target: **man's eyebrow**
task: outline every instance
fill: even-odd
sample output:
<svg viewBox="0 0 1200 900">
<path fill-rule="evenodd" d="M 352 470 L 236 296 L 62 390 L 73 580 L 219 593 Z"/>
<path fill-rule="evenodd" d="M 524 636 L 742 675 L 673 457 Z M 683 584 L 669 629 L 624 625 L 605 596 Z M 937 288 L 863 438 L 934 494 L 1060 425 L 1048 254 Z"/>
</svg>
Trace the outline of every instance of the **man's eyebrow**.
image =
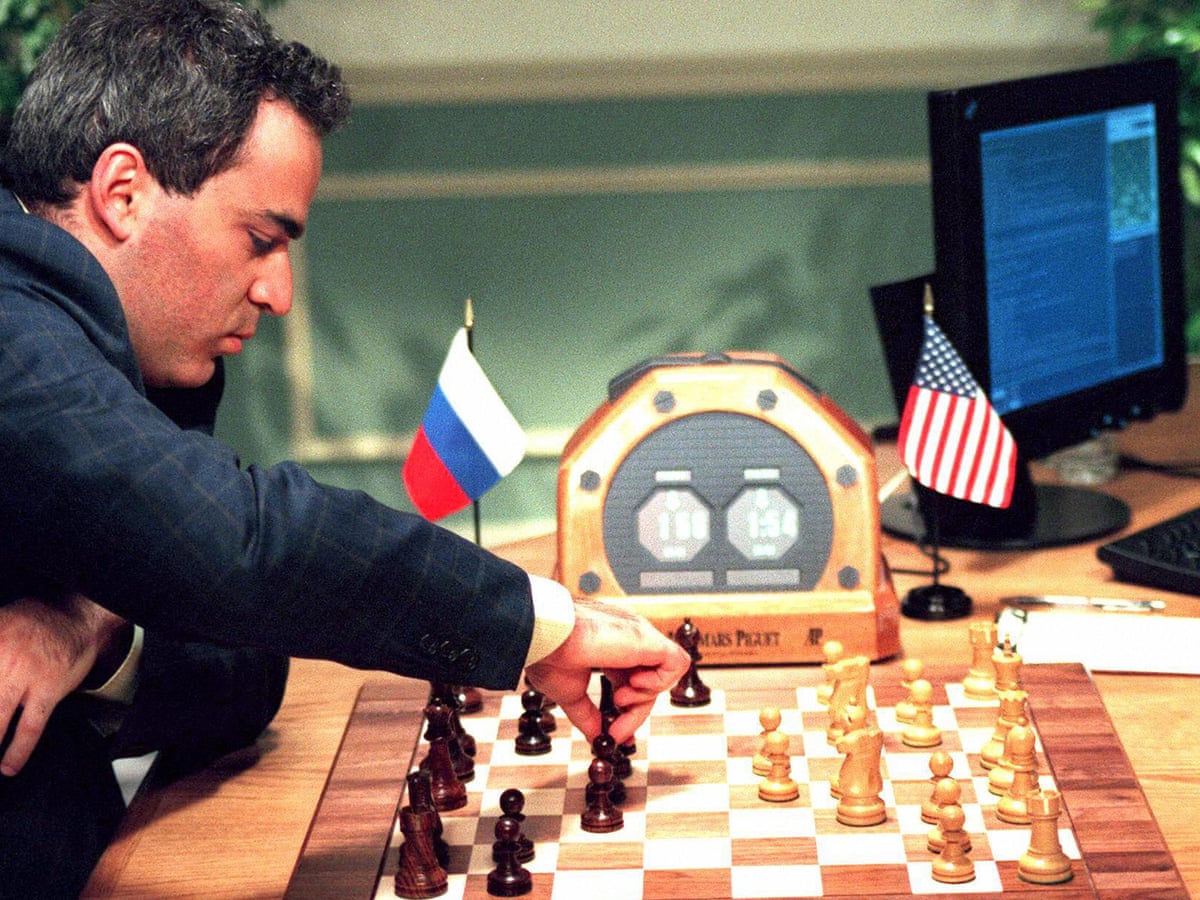
<svg viewBox="0 0 1200 900">
<path fill-rule="evenodd" d="M 303 234 L 305 229 L 303 224 L 287 214 L 270 211 L 265 211 L 261 214 L 272 221 L 280 227 L 290 239 L 295 240 L 300 238 Z"/>
</svg>

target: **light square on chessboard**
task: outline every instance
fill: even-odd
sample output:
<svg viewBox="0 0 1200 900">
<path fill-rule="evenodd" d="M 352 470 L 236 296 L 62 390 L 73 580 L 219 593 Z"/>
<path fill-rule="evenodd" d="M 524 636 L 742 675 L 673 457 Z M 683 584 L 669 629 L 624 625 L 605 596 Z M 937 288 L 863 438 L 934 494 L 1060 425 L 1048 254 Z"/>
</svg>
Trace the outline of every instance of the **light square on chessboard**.
<svg viewBox="0 0 1200 900">
<path fill-rule="evenodd" d="M 691 868 L 698 869 L 712 868 L 727 869 L 732 865 L 730 841 L 727 837 L 690 837 L 686 838 L 663 838 L 647 840 L 644 855 L 644 867 L 649 870 L 679 869 L 681 860 L 686 860 Z"/>
<path fill-rule="evenodd" d="M 880 831 L 878 826 L 870 829 L 852 829 L 844 833 L 824 833 L 818 814 L 816 843 L 817 849 L 817 861 L 824 866 L 843 866 L 859 864 L 868 859 L 880 865 L 905 863 L 908 858 L 903 837 L 898 830 Z"/>
<path fill-rule="evenodd" d="M 1029 847 L 1030 839 L 1029 827 L 1022 829 L 992 829 L 987 835 L 994 859 L 1002 861 L 1018 861 Z M 1058 828 L 1060 844 L 1064 853 L 1071 859 L 1078 860 L 1083 858 L 1074 834 L 1070 828 Z"/>
<path fill-rule="evenodd" d="M 687 785 L 647 785 L 646 808 L 648 812 L 664 814 L 709 811 L 727 811 L 730 805 L 729 788 L 722 782 L 717 783 L 702 783 Z"/>
<path fill-rule="evenodd" d="M 727 766 L 724 760 L 688 760 L 666 760 L 656 761 L 653 767 L 648 767 L 645 771 L 645 781 L 648 786 L 661 787 L 685 787 L 696 784 L 724 784 L 727 771 Z"/>
<path fill-rule="evenodd" d="M 670 734 L 666 735 L 652 734 L 645 743 L 646 747 L 643 755 L 639 742 L 639 757 L 645 759 L 652 765 L 660 761 L 705 760 L 715 760 L 724 761 L 727 757 L 727 739 L 723 732 L 717 732 L 708 734 Z"/>
<path fill-rule="evenodd" d="M 640 869 L 621 871 L 616 870 L 587 872 L 568 870 L 561 871 L 555 876 L 551 900 L 614 900 L 614 898 L 634 898 L 642 896 L 642 873 Z"/>
<path fill-rule="evenodd" d="M 731 897 L 735 900 L 750 900 L 754 898 L 779 897 L 782 888 L 791 897 L 814 897 L 822 895 L 822 885 L 820 867 L 814 864 L 776 864 L 766 866 L 736 867 L 732 870 Z"/>
<path fill-rule="evenodd" d="M 970 882 L 958 885 L 942 883 L 933 879 L 931 863 L 913 862 L 907 865 L 912 893 L 935 894 L 978 893 L 1000 893 L 1005 889 L 996 862 L 984 860 L 975 863 L 975 878 Z"/>
<path fill-rule="evenodd" d="M 729 814 L 729 834 L 735 841 L 739 839 L 763 839 L 815 838 L 816 832 L 815 816 L 811 807 L 801 804 L 766 805 L 760 802 L 756 807 L 732 809 Z"/>
<path fill-rule="evenodd" d="M 828 743 L 826 735 L 826 727 L 828 723 L 827 715 L 819 722 L 814 722 L 815 714 L 805 713 L 804 717 L 806 726 L 801 735 L 801 747 L 802 755 L 813 759 L 830 758 L 839 758 L 841 755 L 834 745 Z M 793 747 L 793 754 L 799 752 Z"/>
<path fill-rule="evenodd" d="M 535 855 L 533 859 L 521 865 L 532 873 L 545 873 L 553 875 L 560 865 L 560 846 L 554 842 L 543 843 L 535 840 Z M 464 871 L 469 875 L 486 875 L 497 866 L 493 856 L 494 833 L 486 842 L 480 842 L 471 847 L 469 861 Z M 447 871 L 464 872 L 462 865 L 452 866 Z"/>
</svg>

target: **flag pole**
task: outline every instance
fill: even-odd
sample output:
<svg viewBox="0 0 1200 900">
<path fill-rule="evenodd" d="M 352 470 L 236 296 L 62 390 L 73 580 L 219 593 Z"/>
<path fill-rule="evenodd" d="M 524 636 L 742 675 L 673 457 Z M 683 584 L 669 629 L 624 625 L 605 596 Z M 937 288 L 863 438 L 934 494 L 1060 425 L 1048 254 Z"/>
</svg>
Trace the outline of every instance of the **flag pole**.
<svg viewBox="0 0 1200 900">
<path fill-rule="evenodd" d="M 940 576 L 942 558 L 940 554 L 940 515 L 941 493 L 930 487 L 932 495 L 930 521 L 926 523 L 927 534 L 932 552 L 932 584 L 911 589 L 901 604 L 901 612 L 907 617 L 922 620 L 947 620 L 960 618 L 970 614 L 973 604 L 971 597 L 958 587 L 941 584 Z M 924 289 L 923 310 L 926 318 L 933 321 L 934 303 L 931 285 L 927 282 Z"/>
<path fill-rule="evenodd" d="M 472 301 L 468 295 L 465 302 L 464 323 L 468 351 L 474 355 L 474 336 L 473 332 L 474 320 Z M 480 499 L 476 497 L 472 502 L 472 509 L 474 540 L 477 545 L 482 546 Z"/>
<path fill-rule="evenodd" d="M 931 513 L 931 523 L 929 527 L 929 534 L 932 553 L 933 571 L 933 581 L 932 588 L 935 593 L 939 590 L 941 565 L 940 546 L 940 492 L 933 491 L 933 499 Z M 932 321 L 934 315 L 934 299 L 930 283 L 926 282 L 924 289 L 923 304 L 924 315 Z"/>
</svg>

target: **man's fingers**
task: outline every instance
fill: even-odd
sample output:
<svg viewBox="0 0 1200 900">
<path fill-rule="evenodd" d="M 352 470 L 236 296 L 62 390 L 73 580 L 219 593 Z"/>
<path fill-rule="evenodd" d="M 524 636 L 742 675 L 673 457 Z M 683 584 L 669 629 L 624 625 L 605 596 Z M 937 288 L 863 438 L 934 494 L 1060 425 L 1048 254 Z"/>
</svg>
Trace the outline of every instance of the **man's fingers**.
<svg viewBox="0 0 1200 900">
<path fill-rule="evenodd" d="M 559 707 L 571 722 L 590 740 L 601 731 L 602 723 L 601 715 L 595 703 L 586 694 L 574 699 L 564 702 L 559 701 Z"/>
<path fill-rule="evenodd" d="M 653 702 L 634 704 L 624 709 L 621 713 L 609 726 L 609 732 L 618 745 L 626 743 L 649 716 L 653 707 Z"/>
<path fill-rule="evenodd" d="M 28 760 L 37 744 L 45 728 L 51 707 L 39 701 L 34 701 L 19 709 L 16 714 L 17 718 L 12 740 L 0 762 L 0 774 L 10 777 L 18 774 Z"/>
</svg>

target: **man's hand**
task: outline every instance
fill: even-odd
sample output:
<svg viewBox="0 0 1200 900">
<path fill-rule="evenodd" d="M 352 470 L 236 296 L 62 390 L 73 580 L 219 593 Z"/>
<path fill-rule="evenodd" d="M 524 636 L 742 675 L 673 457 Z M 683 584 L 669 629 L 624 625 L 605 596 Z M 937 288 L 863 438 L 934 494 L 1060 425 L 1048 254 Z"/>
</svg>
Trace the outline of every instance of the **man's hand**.
<svg viewBox="0 0 1200 900">
<path fill-rule="evenodd" d="M 17 774 L 31 755 L 55 706 L 84 681 L 100 656 L 121 645 L 128 632 L 128 623 L 79 594 L 48 600 L 25 598 L 0 607 L 0 735 L 7 732 L 15 716 L 19 715 L 11 741 L 0 760 L 0 774 L 11 776 Z"/>
<path fill-rule="evenodd" d="M 559 705 L 570 720 L 591 740 L 601 731 L 601 713 L 586 692 L 594 669 L 600 669 L 613 682 L 615 703 L 623 712 L 610 726 L 610 732 L 618 744 L 626 742 L 649 715 L 658 694 L 674 685 L 688 669 L 691 661 L 686 651 L 660 632 L 643 617 L 615 606 L 577 599 L 575 606 L 576 619 L 573 631 L 563 644 L 540 661 L 529 666 L 526 673 L 533 686 Z"/>
</svg>

